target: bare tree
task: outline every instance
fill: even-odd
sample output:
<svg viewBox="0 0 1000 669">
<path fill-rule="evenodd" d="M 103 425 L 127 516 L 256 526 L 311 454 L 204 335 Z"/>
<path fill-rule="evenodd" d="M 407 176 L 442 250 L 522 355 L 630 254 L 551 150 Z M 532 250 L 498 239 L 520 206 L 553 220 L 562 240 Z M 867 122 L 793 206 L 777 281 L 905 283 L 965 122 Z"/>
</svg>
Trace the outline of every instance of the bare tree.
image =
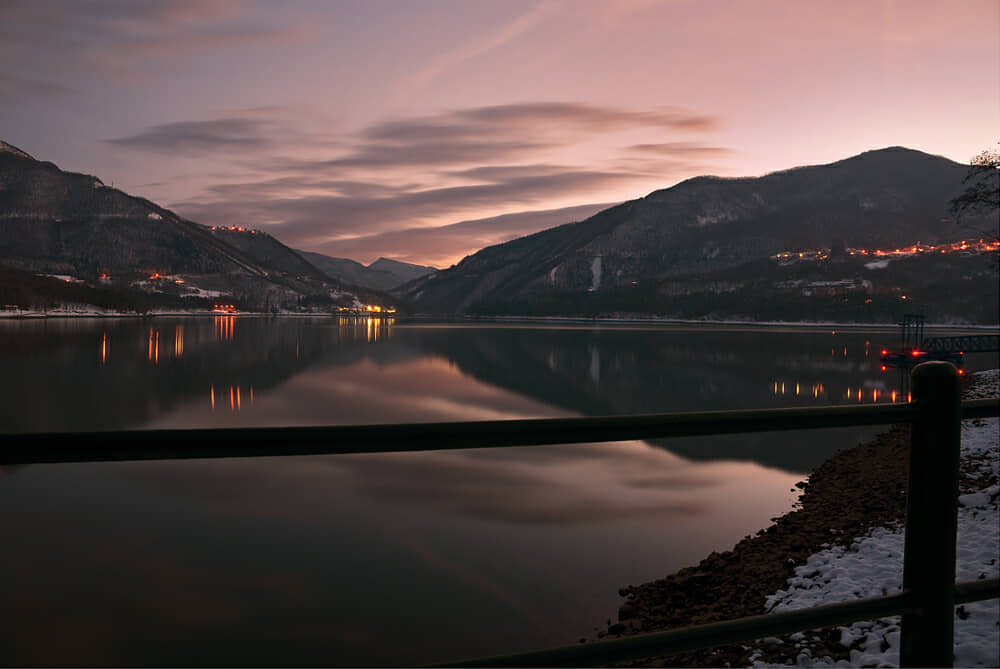
<svg viewBox="0 0 1000 669">
<path fill-rule="evenodd" d="M 997 149 L 986 149 L 971 159 L 968 173 L 963 181 L 967 188 L 961 194 L 952 200 L 950 210 L 956 217 L 956 222 L 960 223 L 963 215 L 979 216 L 997 212 L 1000 216 L 1000 141 Z M 990 234 L 995 235 L 997 230 L 992 230 Z"/>
</svg>

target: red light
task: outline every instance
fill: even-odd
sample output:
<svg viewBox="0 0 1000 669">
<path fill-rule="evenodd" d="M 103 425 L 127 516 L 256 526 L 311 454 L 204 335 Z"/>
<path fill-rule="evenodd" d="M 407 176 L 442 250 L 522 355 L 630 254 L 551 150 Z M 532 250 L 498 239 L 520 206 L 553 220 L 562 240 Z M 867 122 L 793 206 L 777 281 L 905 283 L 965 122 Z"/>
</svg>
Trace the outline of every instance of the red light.
<svg viewBox="0 0 1000 669">
<path fill-rule="evenodd" d="M 959 375 L 963 375 L 965 370 L 959 369 L 957 370 Z"/>
<path fill-rule="evenodd" d="M 883 372 L 887 370 L 887 368 L 884 364 L 882 367 L 881 365 L 881 371 L 883 371 Z"/>
<path fill-rule="evenodd" d="M 915 349 L 915 350 L 912 351 L 912 355 L 915 357 L 918 357 L 921 353 L 920 351 Z"/>
<path fill-rule="evenodd" d="M 885 355 L 887 354 L 887 350 L 886 349 L 882 349 L 881 351 L 881 355 Z"/>
</svg>

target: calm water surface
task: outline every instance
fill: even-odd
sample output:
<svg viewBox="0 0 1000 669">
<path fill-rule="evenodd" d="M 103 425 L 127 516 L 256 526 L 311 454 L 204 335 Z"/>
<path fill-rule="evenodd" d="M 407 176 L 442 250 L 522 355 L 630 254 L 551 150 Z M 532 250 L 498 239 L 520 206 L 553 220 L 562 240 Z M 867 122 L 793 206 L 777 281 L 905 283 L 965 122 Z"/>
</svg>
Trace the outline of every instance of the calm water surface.
<svg viewBox="0 0 1000 669">
<path fill-rule="evenodd" d="M 0 665 L 410 665 L 574 643 L 615 617 L 619 586 L 658 578 L 733 544 L 792 507 L 794 482 L 835 451 L 873 435 L 873 428 L 644 442 L 399 454 L 29 466 L 0 468 L 0 592 Z M 208 317 L 180 319 L 0 321 L 0 368 L 3 374 L 0 426 L 4 432 L 380 423 L 572 416 L 889 401 L 906 397 L 899 375 L 878 370 L 878 351 L 896 342 L 896 332 L 686 327 L 671 328 L 412 325 L 363 320 Z M 995 366 L 995 359 L 970 360 L 970 368 Z"/>
</svg>

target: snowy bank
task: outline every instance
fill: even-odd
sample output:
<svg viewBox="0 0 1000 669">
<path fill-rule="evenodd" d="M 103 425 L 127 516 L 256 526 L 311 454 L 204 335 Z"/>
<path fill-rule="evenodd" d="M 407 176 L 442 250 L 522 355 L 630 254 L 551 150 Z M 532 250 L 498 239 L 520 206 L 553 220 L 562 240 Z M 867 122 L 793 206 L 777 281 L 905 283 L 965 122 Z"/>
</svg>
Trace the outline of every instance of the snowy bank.
<svg viewBox="0 0 1000 669">
<path fill-rule="evenodd" d="M 796 568 L 785 589 L 779 590 L 765 600 L 769 612 L 789 611 L 850 600 L 897 593 L 901 590 L 904 536 L 902 525 L 875 528 L 846 547 L 834 546 L 811 555 L 805 564 Z M 1000 418 L 962 421 L 962 449 L 964 480 L 979 481 L 979 486 L 965 486 L 959 498 L 956 576 L 958 582 L 1000 577 Z M 899 616 L 840 627 L 837 653 L 826 654 L 831 642 L 815 632 L 798 633 L 783 640 L 769 639 L 762 641 L 750 658 L 754 667 L 787 666 L 866 666 L 893 667 L 899 665 L 900 620 Z M 1000 601 L 994 599 L 955 607 L 955 667 L 996 667 L 1000 662 Z M 977 374 L 977 385 L 970 397 L 996 397 L 1000 388 L 1000 369 Z M 785 646 L 785 663 L 775 663 L 775 646 Z"/>
</svg>

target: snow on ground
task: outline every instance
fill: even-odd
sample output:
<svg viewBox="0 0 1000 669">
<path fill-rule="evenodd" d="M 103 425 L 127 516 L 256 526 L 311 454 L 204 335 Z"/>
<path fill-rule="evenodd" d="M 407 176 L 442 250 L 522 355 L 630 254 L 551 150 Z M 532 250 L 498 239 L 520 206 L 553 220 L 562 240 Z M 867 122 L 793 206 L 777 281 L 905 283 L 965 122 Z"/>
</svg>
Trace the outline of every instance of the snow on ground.
<svg viewBox="0 0 1000 669">
<path fill-rule="evenodd" d="M 848 547 L 836 546 L 812 555 L 805 565 L 798 567 L 784 589 L 766 598 L 768 612 L 786 611 L 894 593 L 901 591 L 904 536 L 902 526 L 873 529 Z M 1000 486 L 996 483 L 1000 470 L 1000 419 L 962 421 L 962 457 L 975 475 L 991 482 L 982 488 L 959 496 L 956 582 L 1000 577 Z M 812 643 L 817 639 L 808 632 L 792 635 L 789 640 L 797 645 L 796 664 L 800 666 L 865 666 L 894 667 L 899 665 L 900 616 L 862 622 L 841 628 L 840 644 L 850 651 L 850 660 L 835 661 L 829 656 L 813 657 Z M 996 667 L 1000 662 L 1000 601 L 993 599 L 956 607 L 955 630 L 955 667 Z M 1000 369 L 978 373 L 979 381 L 975 394 L 967 397 L 997 397 Z M 762 662 L 763 651 L 758 650 L 751 657 L 754 667 L 783 666 Z"/>
</svg>

